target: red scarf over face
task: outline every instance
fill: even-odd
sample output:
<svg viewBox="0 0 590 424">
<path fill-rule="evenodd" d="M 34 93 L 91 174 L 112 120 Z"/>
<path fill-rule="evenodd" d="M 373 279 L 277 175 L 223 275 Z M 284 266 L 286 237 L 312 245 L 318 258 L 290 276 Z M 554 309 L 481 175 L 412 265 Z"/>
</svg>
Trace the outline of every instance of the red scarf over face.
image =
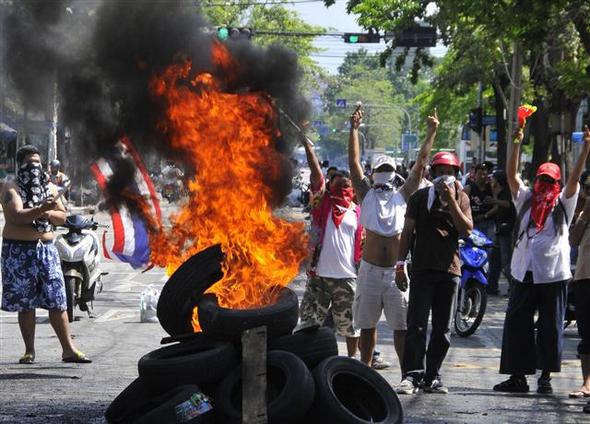
<svg viewBox="0 0 590 424">
<path fill-rule="evenodd" d="M 540 180 L 536 180 L 533 187 L 533 190 L 531 206 L 531 216 L 535 224 L 537 231 L 541 231 L 543 228 L 549 214 L 555 206 L 558 197 L 561 192 L 559 182 L 552 183 Z"/>
<path fill-rule="evenodd" d="M 337 229 L 344 218 L 344 215 L 350 206 L 351 203 L 354 196 L 354 192 L 352 187 L 344 187 L 338 186 L 336 187 L 332 187 L 329 193 L 332 204 L 332 219 Z"/>
</svg>

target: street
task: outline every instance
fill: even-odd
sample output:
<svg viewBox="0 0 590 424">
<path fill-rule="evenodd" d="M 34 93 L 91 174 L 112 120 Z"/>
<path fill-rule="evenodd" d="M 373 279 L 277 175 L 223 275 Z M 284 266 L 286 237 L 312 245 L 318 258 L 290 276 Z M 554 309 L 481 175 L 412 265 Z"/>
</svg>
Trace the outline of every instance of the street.
<svg viewBox="0 0 590 424">
<path fill-rule="evenodd" d="M 137 361 L 144 354 L 159 347 L 161 338 L 167 335 L 157 323 L 139 323 L 139 295 L 150 283 L 160 288 L 166 280 L 163 270 L 153 269 L 143 274 L 123 264 L 104 261 L 102 269 L 109 272 L 104 281 L 104 291 L 96 296 L 94 318 L 89 318 L 79 311 L 80 319 L 71 325 L 76 345 L 94 360 L 89 366 L 61 363 L 59 344 L 49 324 L 46 311 L 38 310 L 36 345 L 36 362 L 32 365 L 18 365 L 18 358 L 24 352 L 15 313 L 0 312 L 0 423 L 104 423 L 103 413 L 118 393 L 137 377 Z M 553 376 L 554 395 L 536 395 L 536 380 L 529 378 L 531 393 L 524 395 L 510 395 L 493 392 L 491 387 L 504 377 L 497 374 L 498 368 L 506 297 L 491 297 L 482 325 L 474 335 L 468 338 L 453 337 L 451 349 L 443 366 L 443 377 L 450 390 L 448 395 L 422 394 L 400 397 L 404 407 L 405 423 L 573 423 L 589 420 L 581 411 L 584 401 L 568 399 L 566 395 L 580 384 L 579 362 L 576 358 L 577 332 L 574 323 L 566 331 L 562 372 Z M 392 333 L 381 317 L 378 346 L 384 358 L 394 364 L 392 368 L 379 372 L 393 385 L 399 383 L 400 373 L 392 343 Z M 301 298 L 305 285 L 304 273 L 290 284 Z M 339 340 L 340 353 L 347 351 L 343 340 Z"/>
</svg>

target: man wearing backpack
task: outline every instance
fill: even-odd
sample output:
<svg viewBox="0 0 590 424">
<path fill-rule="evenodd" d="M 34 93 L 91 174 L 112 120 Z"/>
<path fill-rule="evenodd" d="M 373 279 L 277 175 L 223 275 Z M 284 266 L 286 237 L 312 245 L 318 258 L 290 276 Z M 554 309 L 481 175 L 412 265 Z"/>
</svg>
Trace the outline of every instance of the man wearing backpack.
<svg viewBox="0 0 590 424">
<path fill-rule="evenodd" d="M 526 187 L 517 175 L 520 147 L 523 136 L 522 128 L 515 136 L 512 152 L 507 163 L 507 180 L 517 212 L 515 243 L 511 265 L 511 271 L 515 282 L 511 292 L 505 318 L 500 369 L 500 374 L 510 374 L 509 379 L 494 386 L 494 391 L 524 393 L 530 390 L 525 375 L 535 375 L 537 368 L 542 371 L 537 388 L 538 393 L 552 393 L 550 372 L 559 372 L 561 367 L 563 326 L 568 282 L 572 277 L 570 265 L 569 227 L 573 218 L 579 191 L 579 180 L 590 152 L 590 131 L 586 125 L 584 133 L 584 147 L 564 188 L 560 186 L 561 172 L 559 166 L 553 163 L 544 163 L 537 170 L 532 190 Z M 536 341 L 535 334 L 534 314 L 537 309 L 539 314 Z"/>
</svg>

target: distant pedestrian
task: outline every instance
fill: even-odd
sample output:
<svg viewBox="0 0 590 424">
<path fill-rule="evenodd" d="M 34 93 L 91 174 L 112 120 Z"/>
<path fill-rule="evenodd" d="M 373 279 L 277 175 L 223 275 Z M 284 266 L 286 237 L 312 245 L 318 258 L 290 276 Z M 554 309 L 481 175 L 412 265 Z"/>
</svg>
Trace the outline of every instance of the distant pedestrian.
<svg viewBox="0 0 590 424">
<path fill-rule="evenodd" d="M 65 209 L 60 199 L 56 197 L 56 187 L 50 184 L 49 177 L 43 170 L 39 151 L 35 146 L 25 145 L 18 150 L 16 156 L 18 167 L 16 180 L 5 184 L 1 196 L 1 200 L 6 223 L 3 232 L 1 267 L 2 277 L 2 310 L 18 313 L 18 322 L 25 346 L 25 352 L 18 362 L 22 364 L 32 364 L 35 360 L 34 340 L 35 336 L 36 308 L 48 309 L 49 320 L 57 336 L 62 348 L 62 361 L 67 362 L 87 363 L 92 361 L 74 347 L 70 334 L 67 313 L 65 286 L 58 253 L 53 242 L 54 235 L 53 226 L 64 223 L 66 216 Z"/>
<path fill-rule="evenodd" d="M 456 179 L 460 169 L 458 159 L 452 153 L 440 152 L 432 157 L 431 168 L 434 177 L 434 186 L 416 191 L 409 200 L 399 247 L 398 261 L 396 267 L 395 279 L 400 290 L 407 290 L 408 284 L 405 262 L 415 233 L 415 245 L 413 250 L 411 278 L 409 283 L 408 328 L 405 341 L 405 354 L 402 368 L 403 379 L 396 391 L 401 394 L 414 394 L 421 387 L 428 393 L 447 393 L 448 389 L 443 383 L 440 370 L 450 345 L 450 331 L 461 273 L 459 254 L 459 237 L 466 237 L 471 233 L 473 226 L 468 196 L 461 190 L 461 185 Z M 432 329 L 427 346 L 427 332 L 429 316 L 432 311 Z"/>
<path fill-rule="evenodd" d="M 568 282 L 572 277 L 570 266 L 569 228 L 573 218 L 579 191 L 579 180 L 590 152 L 590 130 L 586 127 L 584 134 L 584 147 L 564 187 L 560 188 L 561 171 L 558 165 L 551 163 L 544 163 L 537 169 L 532 190 L 526 187 L 517 175 L 518 164 L 523 131 L 519 130 L 516 134 L 512 152 L 507 163 L 507 180 L 517 212 L 515 244 L 511 265 L 512 276 L 515 280 L 510 296 L 506 313 L 503 334 L 500 373 L 510 375 L 509 379 L 494 386 L 494 391 L 523 393 L 529 390 L 526 375 L 535 375 L 537 368 L 542 371 L 537 383 L 537 393 L 552 393 L 551 372 L 559 372 L 561 368 L 564 320 Z M 538 316 L 535 335 L 534 315 L 537 310 Z"/>
<path fill-rule="evenodd" d="M 494 240 L 495 223 L 490 213 L 493 205 L 485 200 L 492 199 L 492 190 L 490 182 L 488 178 L 488 169 L 486 165 L 482 163 L 475 166 L 475 179 L 467 184 L 464 189 L 465 194 L 469 196 L 474 225 L 474 228 L 484 233 L 489 239 Z"/>
<path fill-rule="evenodd" d="M 300 309 L 301 327 L 324 324 L 329 312 L 332 316 L 332 320 L 337 333 L 346 338 L 348 356 L 355 357 L 358 346 L 358 333 L 353 326 L 352 306 L 356 289 L 357 265 L 361 255 L 362 227 L 359 221 L 361 208 L 353 202 L 354 193 L 349 175 L 342 171 L 332 170 L 329 190 L 322 174 L 319 162 L 309 143 L 304 142 L 307 159 L 311 172 L 312 210 L 311 259 L 306 287 Z"/>
</svg>

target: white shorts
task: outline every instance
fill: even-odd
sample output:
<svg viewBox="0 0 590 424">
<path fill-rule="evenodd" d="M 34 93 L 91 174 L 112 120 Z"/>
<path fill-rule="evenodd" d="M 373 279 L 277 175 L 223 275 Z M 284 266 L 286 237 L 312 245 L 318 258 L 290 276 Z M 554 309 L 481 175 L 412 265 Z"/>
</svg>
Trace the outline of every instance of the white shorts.
<svg viewBox="0 0 590 424">
<path fill-rule="evenodd" d="M 353 307 L 353 313 L 354 327 L 358 329 L 371 329 L 376 327 L 383 311 L 387 322 L 393 330 L 407 330 L 407 315 L 409 291 L 401 292 L 395 283 L 395 274 L 394 267 L 379 267 L 362 260 L 358 271 L 356 292 Z"/>
</svg>

